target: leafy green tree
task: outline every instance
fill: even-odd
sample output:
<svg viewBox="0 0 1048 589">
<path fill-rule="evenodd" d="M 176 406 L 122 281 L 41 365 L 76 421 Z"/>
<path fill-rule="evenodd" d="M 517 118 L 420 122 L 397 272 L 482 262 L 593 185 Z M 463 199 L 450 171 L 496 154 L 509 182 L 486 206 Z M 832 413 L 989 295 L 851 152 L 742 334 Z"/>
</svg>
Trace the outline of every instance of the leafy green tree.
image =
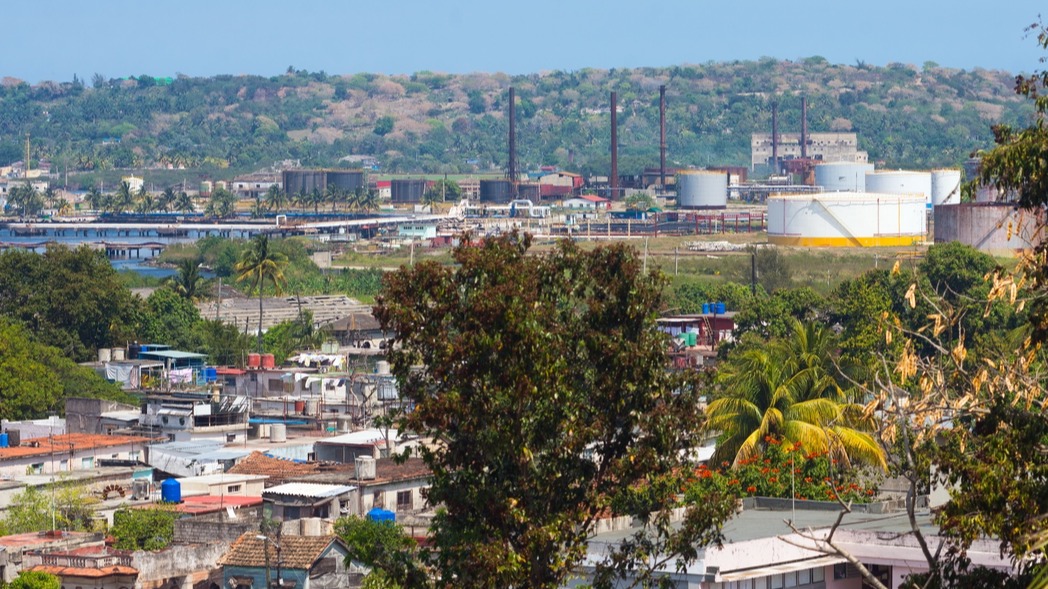
<svg viewBox="0 0 1048 589">
<path fill-rule="evenodd" d="M 267 190 L 263 198 L 267 209 L 274 212 L 281 212 L 287 204 L 287 197 L 283 190 L 275 184 L 272 184 Z"/>
<path fill-rule="evenodd" d="M 646 548 L 688 562 L 698 548 L 719 538 L 719 525 L 733 510 L 731 498 L 711 496 L 704 504 L 691 506 L 682 527 L 671 526 L 667 514 L 678 502 L 683 452 L 702 423 L 696 387 L 666 370 L 665 337 L 653 324 L 664 281 L 656 274 L 643 273 L 643 262 L 633 249 L 618 244 L 585 252 L 566 240 L 547 255 L 529 256 L 530 237 L 513 234 L 454 250 L 455 267 L 426 262 L 389 274 L 375 311 L 382 325 L 397 334 L 389 355 L 402 396 L 416 407 L 401 420 L 400 428 L 435 440 L 419 452 L 433 473 L 428 501 L 442 506 L 429 531 L 436 552 L 423 555 L 438 573 L 437 586 L 451 581 L 463 587 L 560 587 L 581 562 L 598 516 L 605 511 L 642 518 L 650 526 L 629 539 L 598 568 L 595 583 L 606 587 L 626 571 L 648 564 Z"/>
<path fill-rule="evenodd" d="M 642 192 L 638 192 L 627 196 L 624 202 L 628 208 L 633 210 L 646 211 L 654 207 L 655 203 L 654 199 L 648 194 Z"/>
<path fill-rule="evenodd" d="M 238 281 L 247 283 L 259 293 L 258 352 L 262 351 L 263 334 L 262 325 L 264 314 L 263 299 L 264 287 L 267 280 L 272 283 L 275 291 L 279 296 L 285 281 L 284 271 L 288 264 L 287 257 L 273 248 L 267 235 L 260 233 L 253 236 L 247 249 L 243 251 L 240 260 L 235 267 Z"/>
<path fill-rule="evenodd" d="M 103 211 L 107 206 L 105 197 L 98 187 L 93 187 L 90 188 L 85 196 L 85 199 L 93 211 Z"/>
<path fill-rule="evenodd" d="M 169 344 L 177 349 L 192 350 L 198 349 L 201 345 L 197 328 L 201 318 L 198 310 L 190 299 L 180 295 L 170 288 L 158 288 L 148 297 L 142 326 L 138 337 L 143 341 Z"/>
<path fill-rule="evenodd" d="M 52 490 L 45 487 L 28 486 L 20 493 L 16 495 L 0 523 L 0 528 L 6 534 L 41 532 L 55 528 L 60 530 L 81 531 L 89 529 L 94 512 L 91 506 L 98 502 L 85 493 L 82 486 L 65 484 L 61 482 L 54 483 L 54 508 L 52 512 Z"/>
<path fill-rule="evenodd" d="M 461 187 L 454 180 L 440 179 L 426 190 L 424 196 L 425 201 L 430 204 L 448 201 L 458 202 L 461 198 L 462 192 Z"/>
<path fill-rule="evenodd" d="M 237 199 L 236 195 L 224 188 L 219 187 L 212 192 L 211 197 L 205 210 L 205 214 L 219 218 L 229 218 L 235 211 Z"/>
<path fill-rule="evenodd" d="M 317 349 L 326 337 L 323 332 L 315 328 L 312 318 L 312 312 L 304 311 L 302 315 L 293 320 L 284 321 L 268 329 L 264 336 L 264 348 L 275 355 L 277 363 L 281 363 L 288 357 L 297 350 Z"/>
<path fill-rule="evenodd" d="M 27 571 L 21 571 L 17 577 L 7 585 L 8 589 L 60 589 L 61 583 L 60 579 L 56 576 L 42 571 Z"/>
<path fill-rule="evenodd" d="M 42 211 L 44 207 L 44 199 L 32 184 L 28 182 L 12 187 L 8 195 L 8 207 L 12 208 L 17 211 L 20 217 L 31 217 L 36 215 Z"/>
<path fill-rule="evenodd" d="M 773 247 L 752 248 L 751 255 L 755 256 L 758 283 L 764 288 L 766 292 L 773 293 L 778 290 L 792 286 L 792 275 L 788 261 L 779 248 Z"/>
<path fill-rule="evenodd" d="M 246 355 L 252 349 L 253 339 L 245 335 L 235 325 L 218 320 L 205 318 L 198 326 L 202 348 L 208 355 L 209 362 L 216 365 L 237 366 L 244 366 L 246 362 Z"/>
<path fill-rule="evenodd" d="M 80 362 L 92 358 L 99 347 L 108 347 L 130 338 L 137 306 L 135 300 L 119 279 L 118 275 L 104 255 L 85 246 L 72 250 L 63 246 L 51 246 L 42 254 L 19 251 L 0 252 L 0 313 L 21 322 L 42 342 L 62 349 L 67 356 Z"/>
<path fill-rule="evenodd" d="M 393 131 L 396 120 L 391 116 L 386 115 L 378 118 L 374 126 L 373 131 L 374 134 L 380 136 L 384 136 Z"/>
<path fill-rule="evenodd" d="M 767 345 L 740 349 L 730 355 L 718 375 L 721 386 L 708 407 L 709 427 L 719 435 L 714 462 L 727 461 L 737 465 L 762 453 L 767 439 L 773 438 L 801 444 L 810 451 L 827 452 L 835 459 L 845 463 L 857 462 L 886 468 L 885 453 L 872 435 L 873 423 L 863 417 L 863 407 L 852 401 L 846 390 L 849 382 L 834 363 L 831 354 L 835 343 L 831 333 L 818 324 L 803 324 L 795 320 L 790 338 L 774 341 Z"/>
<path fill-rule="evenodd" d="M 109 532 L 115 539 L 115 548 L 122 550 L 143 550 L 154 551 L 161 550 L 169 545 L 173 541 L 174 535 L 174 523 L 179 517 L 177 512 L 163 507 L 155 507 L 147 509 L 124 509 L 117 511 L 114 515 L 114 523 Z"/>
<path fill-rule="evenodd" d="M 359 563 L 373 569 L 367 576 L 376 586 L 387 587 L 422 587 L 427 581 L 427 575 L 419 559 L 417 543 L 399 526 L 392 522 L 379 522 L 353 516 L 340 518 L 335 522 L 334 533 L 345 542 L 348 548 L 347 563 Z"/>
</svg>

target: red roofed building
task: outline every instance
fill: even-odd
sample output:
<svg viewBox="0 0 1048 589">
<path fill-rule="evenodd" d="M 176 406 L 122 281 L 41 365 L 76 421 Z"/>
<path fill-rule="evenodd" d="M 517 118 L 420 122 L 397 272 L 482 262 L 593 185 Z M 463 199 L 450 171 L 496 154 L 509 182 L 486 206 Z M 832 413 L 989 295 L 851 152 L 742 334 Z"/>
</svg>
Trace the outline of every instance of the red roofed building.
<svg viewBox="0 0 1048 589">
<path fill-rule="evenodd" d="M 121 551 L 102 546 L 88 546 L 60 552 L 33 552 L 26 555 L 26 564 L 37 563 L 27 567 L 27 570 L 47 573 L 59 577 L 62 586 L 68 589 L 74 587 L 89 587 L 93 589 L 128 589 L 135 586 L 140 571 L 133 566 L 132 557 L 130 551 Z"/>
<path fill-rule="evenodd" d="M 0 475 L 11 476 L 30 474 L 44 474 L 80 470 L 93 470 L 99 459 L 140 460 L 144 458 L 147 446 L 153 439 L 146 437 L 76 433 L 21 440 L 18 446 L 0 448 Z"/>
</svg>

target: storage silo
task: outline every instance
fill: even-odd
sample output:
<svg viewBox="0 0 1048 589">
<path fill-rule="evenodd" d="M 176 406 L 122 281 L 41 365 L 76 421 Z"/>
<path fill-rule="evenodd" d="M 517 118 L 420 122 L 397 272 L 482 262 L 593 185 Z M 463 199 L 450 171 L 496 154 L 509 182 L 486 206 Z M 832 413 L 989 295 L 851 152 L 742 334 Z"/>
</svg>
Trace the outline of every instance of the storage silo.
<svg viewBox="0 0 1048 589">
<path fill-rule="evenodd" d="M 824 246 L 864 247 L 877 246 L 908 246 L 924 241 L 927 228 L 927 217 L 924 196 L 875 193 L 820 193 L 816 194 L 769 196 L 767 201 L 768 215 L 768 242 L 779 245 L 818 247 Z"/>
<path fill-rule="evenodd" d="M 530 200 L 537 205 L 541 199 L 541 189 L 539 183 L 520 183 L 517 187 L 517 198 Z"/>
<path fill-rule="evenodd" d="M 926 208 L 931 206 L 932 181 L 930 172 L 916 171 L 900 171 L 879 171 L 867 173 L 865 183 L 867 192 L 881 194 L 912 195 L 919 194 L 925 198 Z"/>
<path fill-rule="evenodd" d="M 352 193 L 365 185 L 365 178 L 364 171 L 360 169 L 354 170 L 328 170 L 324 172 L 323 184 L 322 189 L 331 186 L 335 186 L 344 193 Z"/>
<path fill-rule="evenodd" d="M 391 202 L 396 203 L 418 203 L 422 201 L 426 187 L 426 181 L 423 179 L 393 179 L 390 183 Z"/>
<path fill-rule="evenodd" d="M 513 184 L 507 180 L 480 180 L 479 185 L 479 198 L 480 202 L 493 203 L 507 203 L 511 201 L 513 196 Z"/>
<path fill-rule="evenodd" d="M 990 254 L 1004 254 L 1033 249 L 1043 242 L 1045 214 L 1040 211 L 1025 210 L 1008 203 L 987 202 L 983 203 L 965 203 L 937 205 L 934 209 L 934 239 L 936 243 L 960 242 Z"/>
<path fill-rule="evenodd" d="M 326 186 L 324 176 L 324 172 L 320 170 L 295 169 L 282 171 L 282 184 L 285 194 L 290 195 L 296 195 L 304 193 L 310 193 L 315 189 L 324 190 Z"/>
<path fill-rule="evenodd" d="M 728 173 L 719 171 L 697 170 L 685 170 L 677 173 L 678 208 L 718 209 L 726 207 L 728 190 Z"/>
<path fill-rule="evenodd" d="M 957 169 L 936 169 L 931 171 L 931 200 L 933 207 L 948 204 L 959 204 L 961 196 L 961 170 Z"/>
<path fill-rule="evenodd" d="M 841 161 L 839 162 L 829 162 L 816 164 L 814 171 L 816 185 L 821 186 L 824 192 L 864 192 L 866 188 L 866 174 L 874 172 L 874 164 L 865 163 Z"/>
</svg>

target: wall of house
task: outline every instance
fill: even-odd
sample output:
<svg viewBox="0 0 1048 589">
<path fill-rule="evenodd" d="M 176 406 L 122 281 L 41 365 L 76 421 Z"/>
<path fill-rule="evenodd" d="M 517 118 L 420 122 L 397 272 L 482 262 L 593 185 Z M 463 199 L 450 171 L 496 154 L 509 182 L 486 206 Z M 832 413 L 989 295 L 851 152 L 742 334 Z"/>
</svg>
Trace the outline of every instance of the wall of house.
<svg viewBox="0 0 1048 589">
<path fill-rule="evenodd" d="M 126 589 L 136 586 L 136 579 L 134 575 L 112 575 L 99 578 L 61 575 L 59 578 L 62 589 Z"/>
<path fill-rule="evenodd" d="M 361 515 L 375 507 L 392 511 L 416 511 L 425 509 L 427 505 L 421 491 L 428 486 L 428 482 L 424 480 L 410 480 L 371 485 L 363 481 L 363 491 L 360 498 L 362 509 Z M 409 508 L 402 507 L 398 509 L 397 502 L 397 492 L 410 491 L 412 500 Z"/>
<path fill-rule="evenodd" d="M 134 451 L 136 458 L 142 456 L 143 448 L 142 444 L 134 445 L 129 444 L 102 448 L 77 448 L 72 452 L 65 451 L 28 456 L 14 457 L 4 460 L 0 464 L 0 475 L 15 477 L 28 474 L 48 474 L 66 471 L 93 470 L 96 466 L 96 459 L 114 459 L 129 460 Z"/>
<path fill-rule="evenodd" d="M 244 513 L 247 510 L 239 510 L 237 520 L 228 520 L 224 513 L 220 516 L 205 516 L 176 520 L 174 530 L 174 544 L 204 544 L 214 542 L 232 543 L 243 534 L 250 531 L 258 531 L 261 518 L 261 510 L 256 508 L 253 512 Z"/>
<path fill-rule="evenodd" d="M 266 569 L 262 567 L 223 566 L 224 587 L 230 587 L 229 580 L 234 577 L 243 583 L 243 579 L 251 579 L 251 589 L 264 589 L 266 585 Z M 294 582 L 295 589 L 309 589 L 309 578 L 305 570 L 287 569 L 281 568 L 281 576 L 286 584 Z M 270 568 L 271 581 L 275 583 L 277 579 L 277 565 L 276 561 L 270 561 Z"/>
<path fill-rule="evenodd" d="M 230 549 L 231 542 L 217 541 L 213 539 L 212 543 L 204 544 L 180 545 L 176 544 L 158 552 L 137 551 L 132 554 L 134 567 L 140 571 L 136 589 L 191 589 L 195 583 L 208 578 L 212 570 L 216 567 L 215 562 Z"/>
</svg>

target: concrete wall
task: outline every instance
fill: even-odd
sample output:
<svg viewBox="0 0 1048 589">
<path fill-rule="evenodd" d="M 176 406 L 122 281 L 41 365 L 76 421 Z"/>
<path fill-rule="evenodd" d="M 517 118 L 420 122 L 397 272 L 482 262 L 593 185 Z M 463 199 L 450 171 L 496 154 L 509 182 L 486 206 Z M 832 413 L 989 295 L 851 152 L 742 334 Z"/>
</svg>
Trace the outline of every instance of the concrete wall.
<svg viewBox="0 0 1048 589">
<path fill-rule="evenodd" d="M 229 519 L 225 513 L 181 519 L 175 522 L 174 533 L 174 544 L 203 544 L 217 542 L 230 544 L 247 531 L 258 531 L 261 518 L 261 507 L 248 510 L 244 509 L 237 511 L 237 519 Z"/>
<path fill-rule="evenodd" d="M 1015 209 L 1013 205 L 1001 203 L 964 203 L 952 205 L 941 205 L 934 208 L 934 239 L 937 244 L 958 241 L 988 253 L 1013 253 L 1019 250 L 1033 248 L 1041 242 L 1042 236 L 1038 228 L 1044 220 L 1044 215 Z"/>
<path fill-rule="evenodd" d="M 128 410 L 139 410 L 139 407 L 100 399 L 80 398 L 68 398 L 65 402 L 66 426 L 68 433 L 85 433 L 102 434 L 106 433 L 101 426 L 101 414 L 106 412 Z"/>
<path fill-rule="evenodd" d="M 140 571 L 136 589 L 192 589 L 195 584 L 209 578 L 216 567 L 215 562 L 228 551 L 231 542 L 214 542 L 209 544 L 173 545 L 158 552 L 138 551 L 133 553 L 133 565 Z"/>
</svg>

